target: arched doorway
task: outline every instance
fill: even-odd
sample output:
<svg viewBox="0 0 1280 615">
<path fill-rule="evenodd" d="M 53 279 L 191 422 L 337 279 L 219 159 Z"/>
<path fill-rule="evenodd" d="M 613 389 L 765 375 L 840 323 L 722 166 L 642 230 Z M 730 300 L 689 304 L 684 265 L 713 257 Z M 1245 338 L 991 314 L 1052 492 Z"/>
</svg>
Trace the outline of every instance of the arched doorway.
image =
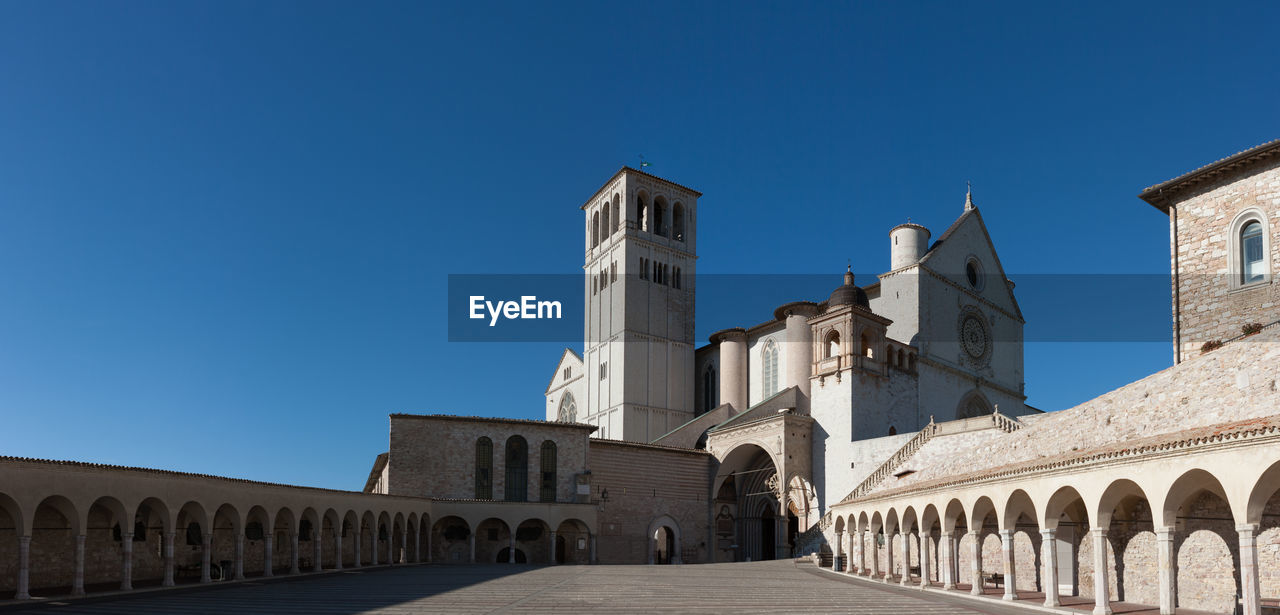
<svg viewBox="0 0 1280 615">
<path fill-rule="evenodd" d="M 778 528 L 780 510 L 779 495 L 782 484 L 772 456 L 762 446 L 747 443 L 737 446 L 723 457 L 714 487 L 716 495 L 715 505 L 717 541 L 716 561 L 755 561 L 776 559 L 781 551 L 790 552 L 787 543 L 779 544 L 779 536 L 788 533 L 787 527 Z"/>
<path fill-rule="evenodd" d="M 648 528 L 649 544 L 649 564 L 667 563 L 676 564 L 682 564 L 683 560 L 681 551 L 682 545 L 680 528 L 674 519 L 666 514 L 653 520 Z"/>
</svg>

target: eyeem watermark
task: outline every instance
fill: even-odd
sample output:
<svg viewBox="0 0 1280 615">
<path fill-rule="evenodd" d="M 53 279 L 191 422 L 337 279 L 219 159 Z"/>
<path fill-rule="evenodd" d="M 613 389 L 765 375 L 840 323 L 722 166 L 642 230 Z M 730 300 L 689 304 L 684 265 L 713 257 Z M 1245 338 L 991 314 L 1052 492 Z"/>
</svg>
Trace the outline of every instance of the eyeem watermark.
<svg viewBox="0 0 1280 615">
<path fill-rule="evenodd" d="M 560 319 L 562 315 L 562 309 L 560 301 L 539 301 L 536 296 L 530 295 L 521 296 L 519 301 L 489 301 L 482 295 L 470 295 L 469 300 L 469 319 L 483 319 L 488 318 L 490 327 L 496 326 L 500 316 L 509 320 L 524 319 Z"/>
</svg>

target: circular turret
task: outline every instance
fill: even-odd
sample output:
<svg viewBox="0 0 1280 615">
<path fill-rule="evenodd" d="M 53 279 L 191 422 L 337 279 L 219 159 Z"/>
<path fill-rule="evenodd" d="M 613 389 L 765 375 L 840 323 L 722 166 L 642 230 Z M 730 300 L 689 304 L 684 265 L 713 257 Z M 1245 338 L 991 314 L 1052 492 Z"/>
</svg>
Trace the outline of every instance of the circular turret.
<svg viewBox="0 0 1280 615">
<path fill-rule="evenodd" d="M 927 249 L 930 236 L 929 230 L 921 225 L 907 223 L 895 227 L 890 231 L 891 243 L 891 270 L 896 270 L 916 264 L 924 254 Z"/>
</svg>

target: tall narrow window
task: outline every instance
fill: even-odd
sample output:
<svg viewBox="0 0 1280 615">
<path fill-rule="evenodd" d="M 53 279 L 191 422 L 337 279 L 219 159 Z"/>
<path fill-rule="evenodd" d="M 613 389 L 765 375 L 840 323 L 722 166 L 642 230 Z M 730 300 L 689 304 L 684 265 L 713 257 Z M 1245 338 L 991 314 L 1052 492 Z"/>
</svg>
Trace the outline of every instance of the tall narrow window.
<svg viewBox="0 0 1280 615">
<path fill-rule="evenodd" d="M 493 452 L 492 440 L 487 437 L 481 437 L 476 444 L 475 499 L 487 500 L 493 498 L 492 486 Z"/>
<path fill-rule="evenodd" d="M 615 230 L 622 228 L 623 221 L 620 212 L 620 201 L 619 197 L 616 193 L 613 200 L 613 218 L 615 226 Z"/>
<path fill-rule="evenodd" d="M 653 218 L 653 232 L 660 236 L 666 236 L 667 232 L 665 219 L 666 213 L 666 202 L 660 197 L 654 199 Z"/>
<path fill-rule="evenodd" d="M 771 339 L 765 343 L 762 355 L 763 359 L 763 383 L 762 398 L 766 398 L 770 397 L 776 393 L 778 389 L 778 349 L 776 343 Z"/>
<path fill-rule="evenodd" d="M 566 392 L 560 403 L 557 416 L 557 420 L 561 422 L 576 422 L 576 403 L 573 396 L 570 392 Z"/>
<path fill-rule="evenodd" d="M 547 440 L 542 443 L 540 459 L 541 469 L 540 502 L 556 502 L 557 462 L 557 448 L 554 442 Z"/>
<path fill-rule="evenodd" d="M 600 219 L 599 212 L 597 212 L 593 215 L 592 224 L 592 240 L 591 244 L 593 248 L 599 245 L 600 239 Z"/>
<path fill-rule="evenodd" d="M 652 231 L 650 224 L 648 207 L 643 194 L 637 195 L 637 212 L 636 221 L 637 227 L 641 230 L 648 231 Z"/>
<path fill-rule="evenodd" d="M 673 208 L 672 214 L 673 238 L 679 241 L 685 241 L 685 235 L 684 206 L 680 203 L 676 202 Z"/>
<path fill-rule="evenodd" d="M 715 408 L 716 394 L 718 385 L 716 381 L 714 367 L 708 366 L 705 371 L 703 377 L 703 411 L 709 411 Z"/>
<path fill-rule="evenodd" d="M 1264 276 L 1264 264 L 1262 226 L 1258 221 L 1252 221 L 1243 227 L 1240 238 L 1242 273 L 1241 284 L 1248 284 L 1262 280 Z"/>
<path fill-rule="evenodd" d="M 611 263 L 610 271 L 611 273 L 611 282 L 616 282 L 617 278 L 617 265 L 616 261 Z"/>
<path fill-rule="evenodd" d="M 826 337 L 824 348 L 824 358 L 836 357 L 840 355 L 840 337 L 838 332 L 832 331 Z"/>
<path fill-rule="evenodd" d="M 507 440 L 505 457 L 506 465 L 504 492 L 504 500 L 509 501 L 523 502 L 528 500 L 527 490 L 528 468 L 528 450 L 526 440 L 520 436 L 512 436 Z"/>
<path fill-rule="evenodd" d="M 609 210 L 607 202 L 602 209 L 601 224 L 601 242 L 607 242 L 607 241 L 611 234 L 612 228 L 610 225 Z"/>
</svg>

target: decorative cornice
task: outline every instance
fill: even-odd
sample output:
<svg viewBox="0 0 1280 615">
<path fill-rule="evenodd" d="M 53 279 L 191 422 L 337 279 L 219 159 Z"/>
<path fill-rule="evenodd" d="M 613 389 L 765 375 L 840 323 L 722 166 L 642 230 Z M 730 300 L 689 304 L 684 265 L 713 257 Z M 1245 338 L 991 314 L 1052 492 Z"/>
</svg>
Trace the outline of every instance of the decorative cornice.
<svg viewBox="0 0 1280 615">
<path fill-rule="evenodd" d="M 1167 214 L 1173 201 L 1186 192 L 1228 174 L 1245 168 L 1253 164 L 1280 154 L 1280 139 L 1276 139 L 1237 153 L 1156 185 L 1150 186 L 1137 196 Z"/>
</svg>

